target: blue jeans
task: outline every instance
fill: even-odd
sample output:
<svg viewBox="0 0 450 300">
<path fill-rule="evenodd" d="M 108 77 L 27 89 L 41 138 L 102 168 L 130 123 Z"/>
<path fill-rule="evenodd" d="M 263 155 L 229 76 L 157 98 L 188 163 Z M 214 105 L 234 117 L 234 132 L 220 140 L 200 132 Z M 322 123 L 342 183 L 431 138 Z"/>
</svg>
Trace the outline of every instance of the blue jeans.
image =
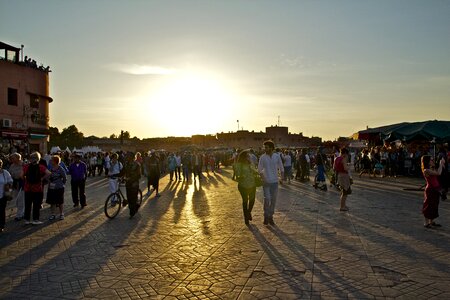
<svg viewBox="0 0 450 300">
<path fill-rule="evenodd" d="M 264 197 L 264 217 L 267 218 L 272 218 L 274 213 L 278 190 L 278 182 L 274 183 L 264 183 L 263 187 Z"/>
</svg>

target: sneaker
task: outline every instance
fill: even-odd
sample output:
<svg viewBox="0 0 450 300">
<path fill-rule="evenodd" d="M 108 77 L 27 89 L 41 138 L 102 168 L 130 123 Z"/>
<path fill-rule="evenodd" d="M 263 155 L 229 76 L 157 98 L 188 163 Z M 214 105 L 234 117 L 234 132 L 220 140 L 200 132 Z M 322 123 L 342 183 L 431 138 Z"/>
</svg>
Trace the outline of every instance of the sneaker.
<svg viewBox="0 0 450 300">
<path fill-rule="evenodd" d="M 160 197 L 161 196 L 158 192 L 155 196 L 156 197 Z"/>
<path fill-rule="evenodd" d="M 49 220 L 55 220 L 55 215 L 51 215 L 49 218 Z"/>
<path fill-rule="evenodd" d="M 28 220 L 25 220 L 25 225 L 28 225 L 32 223 Z"/>
<path fill-rule="evenodd" d="M 64 218 L 64 214 L 62 214 L 59 216 L 59 220 L 64 220 L 65 216 Z"/>
<path fill-rule="evenodd" d="M 79 206 L 78 202 L 77 204 L 74 204 L 73 206 L 74 208 Z"/>
<path fill-rule="evenodd" d="M 39 220 L 35 220 L 31 223 L 34 225 L 39 225 L 43 224 L 43 222 Z"/>
</svg>

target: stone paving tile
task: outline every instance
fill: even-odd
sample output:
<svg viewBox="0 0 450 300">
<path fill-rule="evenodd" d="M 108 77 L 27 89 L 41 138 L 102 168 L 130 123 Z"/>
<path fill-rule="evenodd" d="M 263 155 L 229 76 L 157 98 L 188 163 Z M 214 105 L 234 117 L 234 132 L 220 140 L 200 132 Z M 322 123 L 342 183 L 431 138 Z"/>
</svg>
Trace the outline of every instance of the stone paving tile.
<svg viewBox="0 0 450 300">
<path fill-rule="evenodd" d="M 107 194 L 107 182 L 105 178 L 89 179 L 87 184 L 88 206 L 82 210 L 70 207 L 70 191 L 66 191 L 66 219 L 62 221 L 46 222 L 41 226 L 28 226 L 12 221 L 14 209 L 8 208 L 7 231 L 0 236 L 0 299 L 316 299 L 450 299 L 450 233 L 446 227 L 436 230 L 424 230 L 420 213 L 422 193 L 406 191 L 402 188 L 419 186 L 422 181 L 408 178 L 367 179 L 355 179 L 354 192 L 347 200 L 351 210 L 345 214 L 338 210 L 338 193 L 333 187 L 327 192 L 314 190 L 311 185 L 294 182 L 280 187 L 275 220 L 277 227 L 267 227 L 262 224 L 262 191 L 258 189 L 252 224 L 247 227 L 243 222 L 240 196 L 231 177 L 231 169 L 225 169 L 219 174 L 210 174 L 201 182 L 168 182 L 167 176 L 161 180 L 161 198 L 145 197 L 142 207 L 133 219 L 129 221 L 126 207 L 115 220 L 108 220 L 103 213 L 103 204 Z M 450 224 L 450 204 L 444 201 L 440 207 L 440 224 Z M 43 221 L 48 215 L 48 207 L 42 210 Z"/>
</svg>

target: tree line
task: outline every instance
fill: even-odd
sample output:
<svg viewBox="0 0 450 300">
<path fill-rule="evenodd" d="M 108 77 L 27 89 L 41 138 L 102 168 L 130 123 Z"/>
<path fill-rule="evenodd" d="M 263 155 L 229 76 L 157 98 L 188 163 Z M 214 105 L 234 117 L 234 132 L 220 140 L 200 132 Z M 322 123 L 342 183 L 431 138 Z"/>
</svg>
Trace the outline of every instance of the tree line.
<svg viewBox="0 0 450 300">
<path fill-rule="evenodd" d="M 56 146 L 58 146 L 63 149 L 67 147 L 71 148 L 90 145 L 90 141 L 101 138 L 96 136 L 91 136 L 85 137 L 83 133 L 74 125 L 71 125 L 65 128 L 60 132 L 57 127 L 49 127 L 49 148 Z M 114 134 L 114 133 L 109 136 L 110 139 L 118 139 L 127 140 L 131 139 L 130 132 L 122 130 L 119 134 Z M 132 139 L 138 139 L 136 136 Z M 104 138 L 109 138 L 107 137 L 101 137 Z"/>
</svg>

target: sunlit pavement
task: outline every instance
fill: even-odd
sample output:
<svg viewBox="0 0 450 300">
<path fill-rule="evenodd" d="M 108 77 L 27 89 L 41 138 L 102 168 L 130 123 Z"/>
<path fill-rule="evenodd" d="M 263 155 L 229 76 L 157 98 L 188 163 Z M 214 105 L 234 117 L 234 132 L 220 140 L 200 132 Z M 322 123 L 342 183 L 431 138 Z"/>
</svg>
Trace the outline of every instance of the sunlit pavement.
<svg viewBox="0 0 450 300">
<path fill-rule="evenodd" d="M 43 225 L 33 226 L 13 221 L 14 210 L 8 208 L 7 230 L 0 235 L 0 299 L 76 299 L 85 298 L 108 299 L 389 299 L 450 299 L 450 201 L 441 203 L 439 223 L 444 225 L 439 229 L 425 229 L 420 211 L 423 193 L 403 189 L 420 187 L 422 180 L 399 178 L 355 179 L 354 191 L 348 200 L 349 212 L 339 212 L 339 194 L 333 187 L 326 192 L 315 190 L 310 184 L 295 182 L 280 187 L 274 228 L 262 225 L 262 190 L 258 187 L 257 200 L 253 212 L 253 222 L 249 227 L 245 226 L 242 214 L 241 199 L 228 168 L 219 174 L 210 174 L 200 182 L 169 182 L 168 175 L 161 180 L 161 198 L 155 198 L 153 192 L 145 201 L 136 216 L 130 220 L 127 206 L 115 220 L 108 220 L 103 213 L 103 204 L 108 193 L 107 182 L 104 177 L 89 178 L 87 186 L 88 206 L 82 210 L 71 206 L 70 187 L 66 191 L 66 219 L 62 221 L 45 221 Z M 41 220 L 47 220 L 50 208 L 44 207 Z"/>
</svg>

